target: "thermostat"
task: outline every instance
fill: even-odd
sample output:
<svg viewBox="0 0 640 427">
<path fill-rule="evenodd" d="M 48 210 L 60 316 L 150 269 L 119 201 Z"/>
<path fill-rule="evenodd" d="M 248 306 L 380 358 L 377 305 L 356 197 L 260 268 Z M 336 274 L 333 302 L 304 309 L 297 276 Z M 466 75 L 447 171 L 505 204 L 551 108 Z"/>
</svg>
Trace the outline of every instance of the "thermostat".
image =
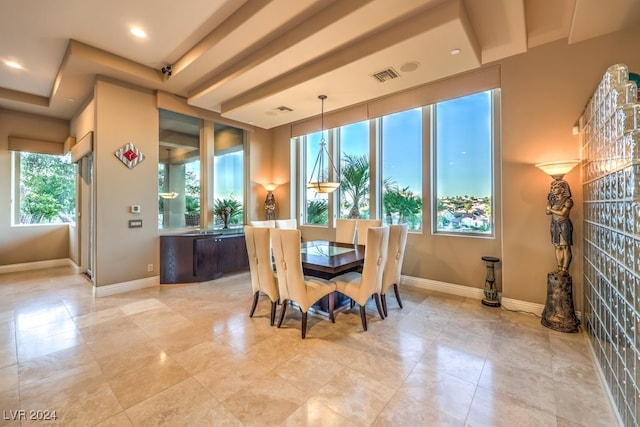
<svg viewBox="0 0 640 427">
<path fill-rule="evenodd" d="M 140 205 L 131 205 L 130 208 L 130 212 L 133 213 L 137 214 L 141 212 Z"/>
</svg>

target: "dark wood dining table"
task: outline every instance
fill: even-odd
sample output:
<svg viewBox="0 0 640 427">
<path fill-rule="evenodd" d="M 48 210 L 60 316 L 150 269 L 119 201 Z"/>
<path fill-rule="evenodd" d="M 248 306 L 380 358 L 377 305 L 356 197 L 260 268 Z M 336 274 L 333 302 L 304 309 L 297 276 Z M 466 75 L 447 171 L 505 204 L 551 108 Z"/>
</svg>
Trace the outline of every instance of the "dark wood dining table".
<svg viewBox="0 0 640 427">
<path fill-rule="evenodd" d="M 326 279 L 330 279 L 349 271 L 357 270 L 364 264 L 365 246 L 319 240 L 304 242 L 301 245 L 301 256 L 304 275 Z M 312 306 L 312 310 L 328 317 L 329 305 L 329 297 L 325 296 Z M 334 309 L 340 309 L 347 306 L 349 298 L 335 291 L 334 296 Z"/>
<path fill-rule="evenodd" d="M 365 245 L 359 245 L 320 240 L 302 242 L 301 247 L 301 254 L 303 270 L 305 275 L 329 279 L 349 271 L 356 270 L 364 264 Z"/>
</svg>

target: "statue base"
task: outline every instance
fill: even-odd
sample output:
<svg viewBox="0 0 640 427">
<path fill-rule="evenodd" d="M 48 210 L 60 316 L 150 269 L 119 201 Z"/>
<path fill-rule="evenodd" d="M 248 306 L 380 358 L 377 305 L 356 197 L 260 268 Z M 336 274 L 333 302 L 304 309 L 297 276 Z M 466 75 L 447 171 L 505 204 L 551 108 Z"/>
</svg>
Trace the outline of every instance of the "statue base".
<svg viewBox="0 0 640 427">
<path fill-rule="evenodd" d="M 544 309 L 542 315 L 541 324 L 546 327 L 560 332 L 575 333 L 579 332 L 579 326 L 580 322 L 575 314 L 573 302 L 572 289 L 572 277 L 569 275 L 563 275 L 556 273 L 548 273 L 547 278 L 547 297 Z"/>
</svg>

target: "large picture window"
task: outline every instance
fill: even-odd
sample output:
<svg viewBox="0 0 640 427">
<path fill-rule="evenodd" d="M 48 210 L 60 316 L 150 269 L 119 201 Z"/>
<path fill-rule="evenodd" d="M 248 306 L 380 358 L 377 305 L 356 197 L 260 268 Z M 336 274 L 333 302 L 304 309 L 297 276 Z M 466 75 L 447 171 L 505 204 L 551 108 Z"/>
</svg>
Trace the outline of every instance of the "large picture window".
<svg viewBox="0 0 640 427">
<path fill-rule="evenodd" d="M 434 178 L 435 221 L 434 228 L 435 233 L 458 233 L 488 235 L 493 235 L 493 167 L 493 113 L 492 90 L 475 94 L 438 103 L 433 107 L 433 126 Z"/>
<path fill-rule="evenodd" d="M 338 130 L 341 156 L 340 169 L 342 180 L 340 188 L 340 218 L 370 218 L 369 195 L 371 185 L 370 180 L 369 143 L 369 122 L 365 121 L 340 127 Z"/>
<path fill-rule="evenodd" d="M 14 219 L 14 224 L 37 224 L 68 223 L 75 222 L 76 186 L 76 166 L 71 162 L 70 155 L 65 156 L 22 152 L 15 152 L 14 157 L 17 187 L 17 214 Z"/>
<path fill-rule="evenodd" d="M 407 223 L 410 231 L 423 231 L 425 220 L 432 223 L 432 233 L 473 236 L 494 236 L 494 176 L 493 164 L 496 129 L 499 124 L 499 90 L 495 89 L 403 111 L 364 121 L 326 130 L 329 152 L 340 152 L 340 191 L 330 194 L 318 194 L 306 188 L 320 145 L 320 132 L 300 136 L 296 140 L 299 144 L 301 165 L 299 179 L 303 189 L 301 207 L 305 224 L 330 225 L 330 218 L 361 218 L 382 219 L 384 225 Z M 425 213 L 424 200 L 433 208 Z M 430 165 L 424 163 L 430 155 Z"/>
<path fill-rule="evenodd" d="M 382 117 L 382 189 L 383 199 L 382 203 L 383 223 L 387 225 L 403 223 L 407 223 L 410 230 L 422 230 L 422 108 L 418 108 Z"/>
</svg>

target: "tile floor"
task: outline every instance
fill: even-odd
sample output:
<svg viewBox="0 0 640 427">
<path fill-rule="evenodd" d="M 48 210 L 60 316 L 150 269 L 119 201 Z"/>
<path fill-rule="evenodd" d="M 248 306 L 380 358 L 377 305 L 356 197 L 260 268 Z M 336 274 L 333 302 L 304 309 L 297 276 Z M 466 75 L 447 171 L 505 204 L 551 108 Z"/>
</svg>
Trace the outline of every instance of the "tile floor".
<svg viewBox="0 0 640 427">
<path fill-rule="evenodd" d="M 200 284 L 170 285 L 94 299 L 89 282 L 66 267 L 0 275 L 0 407 L 3 411 L 0 425 L 127 426 L 131 425 L 326 426 L 610 426 L 618 425 L 598 376 L 584 334 L 563 334 L 541 327 L 538 317 L 482 306 L 479 301 L 403 287 L 404 310 L 399 309 L 393 296 L 388 296 L 389 317 L 383 321 L 376 316 L 375 305 L 368 306 L 369 330 L 363 333 L 357 308 L 338 314 L 336 325 L 322 317 L 310 316 L 307 339 L 301 341 L 299 313 L 291 308 L 281 330 L 268 325 L 269 302 L 261 298 L 255 318 L 248 317 L 251 300 L 248 272 Z M 34 420 L 50 415 L 55 411 L 56 422 Z"/>
</svg>

